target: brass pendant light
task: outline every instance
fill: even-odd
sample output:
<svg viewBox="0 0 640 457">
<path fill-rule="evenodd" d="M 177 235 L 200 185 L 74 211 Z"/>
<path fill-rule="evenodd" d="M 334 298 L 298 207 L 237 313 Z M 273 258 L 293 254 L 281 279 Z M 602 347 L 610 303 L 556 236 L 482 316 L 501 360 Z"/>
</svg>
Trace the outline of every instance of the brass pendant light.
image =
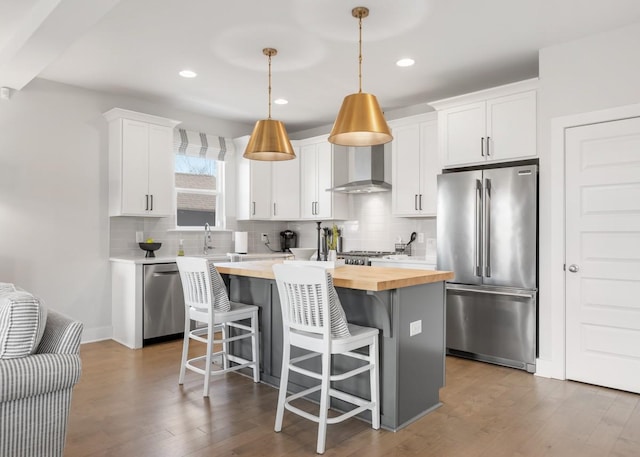
<svg viewBox="0 0 640 457">
<path fill-rule="evenodd" d="M 251 160 L 268 161 L 273 161 L 290 160 L 296 158 L 295 153 L 288 137 L 284 124 L 280 121 L 271 119 L 271 57 L 277 54 L 277 50 L 272 48 L 264 48 L 262 53 L 268 57 L 269 67 L 268 92 L 269 99 L 268 118 L 257 121 L 244 153 L 243 157 Z"/>
<path fill-rule="evenodd" d="M 352 10 L 352 16 L 359 19 L 359 92 L 345 97 L 328 139 L 330 143 L 347 146 L 369 146 L 382 144 L 390 142 L 393 138 L 390 131 L 376 97 L 372 94 L 362 92 L 362 19 L 370 15 L 367 7 L 357 7 Z"/>
</svg>

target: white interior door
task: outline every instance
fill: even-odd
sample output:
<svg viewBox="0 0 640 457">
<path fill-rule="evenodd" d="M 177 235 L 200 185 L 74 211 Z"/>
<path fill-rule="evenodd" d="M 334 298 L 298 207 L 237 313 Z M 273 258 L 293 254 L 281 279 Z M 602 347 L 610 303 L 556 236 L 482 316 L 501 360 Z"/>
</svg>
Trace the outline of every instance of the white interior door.
<svg viewBox="0 0 640 457">
<path fill-rule="evenodd" d="M 570 379 L 640 393 L 640 117 L 566 129 L 566 377 Z"/>
</svg>

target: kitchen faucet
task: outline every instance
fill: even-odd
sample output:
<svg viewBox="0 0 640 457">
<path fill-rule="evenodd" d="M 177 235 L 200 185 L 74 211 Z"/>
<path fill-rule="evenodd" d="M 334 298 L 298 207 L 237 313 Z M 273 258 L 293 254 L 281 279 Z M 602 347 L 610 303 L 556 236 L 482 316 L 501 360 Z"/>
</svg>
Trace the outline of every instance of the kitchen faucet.
<svg viewBox="0 0 640 457">
<path fill-rule="evenodd" d="M 205 223 L 204 230 L 204 238 L 203 255 L 207 255 L 210 249 L 211 250 L 215 248 L 211 245 L 210 247 L 211 239 L 211 234 L 210 227 L 208 223 Z"/>
</svg>

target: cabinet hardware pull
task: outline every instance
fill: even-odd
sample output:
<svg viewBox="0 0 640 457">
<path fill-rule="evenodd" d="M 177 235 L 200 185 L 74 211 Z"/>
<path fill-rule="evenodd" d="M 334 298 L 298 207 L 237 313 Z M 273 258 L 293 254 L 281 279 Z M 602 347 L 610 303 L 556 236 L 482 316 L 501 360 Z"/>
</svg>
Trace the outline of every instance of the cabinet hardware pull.
<svg viewBox="0 0 640 457">
<path fill-rule="evenodd" d="M 150 197 L 150 210 L 153 211 L 153 194 L 151 194 Z"/>
<path fill-rule="evenodd" d="M 490 150 L 490 138 L 488 135 L 486 138 L 486 152 L 487 156 L 489 156 L 491 155 Z"/>
<path fill-rule="evenodd" d="M 419 210 L 423 211 L 421 210 L 423 209 L 422 207 L 422 194 L 419 194 Z"/>
<path fill-rule="evenodd" d="M 418 198 L 418 194 L 414 194 L 414 208 L 417 212 L 418 208 L 418 204 L 417 200 Z"/>
<path fill-rule="evenodd" d="M 276 203 L 273 203 L 273 216 L 276 216 Z"/>
<path fill-rule="evenodd" d="M 148 211 L 149 209 L 149 194 L 145 194 L 146 202 L 145 207 L 145 211 Z"/>
<path fill-rule="evenodd" d="M 252 215 L 255 215 L 256 213 L 256 205 L 255 201 L 253 202 L 252 203 Z"/>
<path fill-rule="evenodd" d="M 481 156 L 483 157 L 485 156 L 484 149 L 484 137 L 481 137 Z"/>
</svg>

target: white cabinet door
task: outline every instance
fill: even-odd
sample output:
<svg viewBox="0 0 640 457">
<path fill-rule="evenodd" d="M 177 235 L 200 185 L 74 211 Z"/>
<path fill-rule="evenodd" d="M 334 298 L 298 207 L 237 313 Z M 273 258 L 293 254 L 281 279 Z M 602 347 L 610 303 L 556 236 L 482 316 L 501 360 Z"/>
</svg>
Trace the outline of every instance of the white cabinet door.
<svg viewBox="0 0 640 457">
<path fill-rule="evenodd" d="M 348 164 L 347 154 L 336 157 L 331 144 L 324 138 L 316 142 L 303 144 L 300 151 L 301 171 L 300 183 L 301 195 L 301 218 L 314 220 L 325 219 L 347 219 L 348 202 L 346 194 L 338 194 L 326 190 L 334 186 L 334 180 L 337 175 L 341 183 L 346 182 L 346 172 Z"/>
<path fill-rule="evenodd" d="M 174 172 L 173 129 L 180 122 L 172 120 L 118 108 L 114 108 L 103 114 L 109 123 L 109 216 L 143 216 L 164 217 L 174 215 Z"/>
<path fill-rule="evenodd" d="M 147 215 L 149 207 L 149 184 L 148 180 L 149 146 L 149 127 L 147 123 L 122 118 L 120 126 L 121 130 L 121 171 L 120 182 L 114 182 L 110 185 L 121 185 L 121 191 L 120 214 L 110 214 L 113 215 Z"/>
<path fill-rule="evenodd" d="M 486 163 L 490 161 L 504 161 L 537 156 L 537 125 L 536 114 L 537 80 L 531 79 L 431 103 L 438 110 L 440 154 L 443 165 L 447 167 L 454 167 Z"/>
<path fill-rule="evenodd" d="M 486 156 L 487 160 L 499 160 L 512 159 L 536 156 L 536 90 L 487 100 L 487 125 Z"/>
<path fill-rule="evenodd" d="M 419 213 L 418 201 L 420 192 L 421 171 L 420 158 L 420 124 L 413 124 L 404 126 L 393 128 L 392 159 L 392 210 L 394 214 L 400 216 L 415 215 Z"/>
<path fill-rule="evenodd" d="M 437 175 L 441 173 L 442 169 L 439 157 L 438 146 L 438 129 L 437 120 L 433 119 L 419 124 L 420 134 L 420 150 L 421 190 L 418 203 L 421 215 L 426 216 L 436 216 L 437 192 Z"/>
<path fill-rule="evenodd" d="M 486 105 L 483 101 L 444 110 L 439 114 L 442 148 L 444 160 L 447 165 L 457 165 L 477 162 L 485 160 L 484 141 L 486 134 Z"/>
<path fill-rule="evenodd" d="M 244 158 L 241 153 L 244 151 L 249 140 L 249 136 L 245 136 L 234 139 L 235 149 L 240 152 L 236 159 L 236 182 L 237 186 L 236 201 L 236 216 L 238 220 L 260 219 L 261 220 L 270 219 L 272 212 L 271 206 L 272 190 L 272 162 L 266 161 L 257 161 Z"/>
<path fill-rule="evenodd" d="M 316 171 L 317 179 L 316 216 L 323 218 L 331 218 L 333 215 L 333 193 L 326 190 L 332 187 L 333 179 L 333 162 L 332 145 L 326 141 L 317 145 L 316 152 Z"/>
<path fill-rule="evenodd" d="M 169 216 L 175 214 L 174 207 L 174 189 L 175 181 L 173 144 L 173 129 L 169 127 L 149 124 L 149 164 L 148 168 L 150 201 L 149 204 L 149 213 L 155 216 Z"/>
<path fill-rule="evenodd" d="M 393 129 L 394 141 L 392 147 L 393 178 L 392 189 L 392 211 L 395 216 L 435 216 L 436 212 L 437 190 L 437 176 L 441 171 L 438 149 L 438 126 L 437 119 L 432 116 L 426 120 L 418 120 L 414 123 L 398 126 Z"/>
<path fill-rule="evenodd" d="M 271 162 L 265 161 L 252 161 L 250 163 L 250 217 L 252 219 L 271 219 L 271 189 L 272 185 L 271 174 Z"/>
<path fill-rule="evenodd" d="M 301 170 L 301 184 L 300 188 L 301 198 L 301 217 L 309 219 L 316 217 L 318 181 L 317 170 L 317 144 L 302 145 L 300 152 Z"/>
<path fill-rule="evenodd" d="M 272 163 L 272 219 L 281 220 L 296 220 L 300 218 L 300 155 L 299 148 L 294 148 L 296 151 L 296 158 L 292 160 L 282 161 L 277 161 Z"/>
</svg>

